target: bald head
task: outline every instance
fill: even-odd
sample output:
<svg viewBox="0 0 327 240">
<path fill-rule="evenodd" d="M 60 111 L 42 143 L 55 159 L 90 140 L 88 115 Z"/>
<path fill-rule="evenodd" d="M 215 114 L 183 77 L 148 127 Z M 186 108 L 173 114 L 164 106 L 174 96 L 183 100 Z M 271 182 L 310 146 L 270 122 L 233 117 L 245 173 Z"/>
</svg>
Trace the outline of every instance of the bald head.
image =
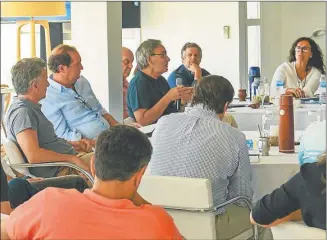
<svg viewBox="0 0 327 240">
<path fill-rule="evenodd" d="M 129 75 L 133 66 L 134 56 L 131 50 L 125 47 L 122 47 L 122 69 L 123 79 L 126 79 Z"/>
</svg>

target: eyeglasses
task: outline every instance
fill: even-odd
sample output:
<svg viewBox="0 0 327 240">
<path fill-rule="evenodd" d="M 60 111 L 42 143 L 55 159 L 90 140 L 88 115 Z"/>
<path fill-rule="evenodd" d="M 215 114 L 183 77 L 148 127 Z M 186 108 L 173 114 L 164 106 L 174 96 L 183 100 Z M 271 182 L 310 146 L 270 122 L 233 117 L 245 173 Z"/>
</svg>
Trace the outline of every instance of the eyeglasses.
<svg viewBox="0 0 327 240">
<path fill-rule="evenodd" d="M 302 51 L 306 53 L 312 48 L 305 46 L 303 47 L 297 46 L 295 49 L 296 52 L 301 52 Z"/>
<path fill-rule="evenodd" d="M 164 58 L 168 57 L 167 53 L 158 54 L 154 53 L 149 56 L 157 56 L 157 55 L 162 57 L 160 58 Z"/>
<path fill-rule="evenodd" d="M 78 94 L 77 95 L 76 97 L 75 95 L 75 99 L 79 100 L 84 106 L 86 109 L 91 111 L 92 109 L 92 107 L 87 103 L 83 97 Z"/>
</svg>

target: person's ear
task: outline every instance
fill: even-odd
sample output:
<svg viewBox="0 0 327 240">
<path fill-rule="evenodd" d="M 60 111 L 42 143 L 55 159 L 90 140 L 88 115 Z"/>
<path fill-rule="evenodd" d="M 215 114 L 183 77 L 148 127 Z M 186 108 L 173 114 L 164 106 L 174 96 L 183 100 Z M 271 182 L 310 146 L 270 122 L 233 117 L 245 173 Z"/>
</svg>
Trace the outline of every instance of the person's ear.
<svg viewBox="0 0 327 240">
<path fill-rule="evenodd" d="M 150 55 L 147 59 L 147 62 L 150 67 L 152 65 L 152 61 Z"/>
<path fill-rule="evenodd" d="M 37 81 L 33 81 L 31 85 L 32 89 L 37 89 L 38 87 Z"/>
<path fill-rule="evenodd" d="M 67 69 L 67 66 L 66 66 L 62 64 L 60 64 L 57 69 L 57 72 L 60 73 L 65 73 Z"/>
<path fill-rule="evenodd" d="M 92 157 L 91 156 L 90 165 L 91 173 L 94 179 L 95 175 L 95 169 L 94 164 L 95 160 L 94 153 Z"/>
<path fill-rule="evenodd" d="M 137 189 L 141 181 L 147 167 L 147 165 L 143 166 L 135 175 L 135 186 Z"/>
<path fill-rule="evenodd" d="M 229 104 L 229 102 L 226 102 L 224 106 L 224 112 L 227 112 Z"/>
</svg>

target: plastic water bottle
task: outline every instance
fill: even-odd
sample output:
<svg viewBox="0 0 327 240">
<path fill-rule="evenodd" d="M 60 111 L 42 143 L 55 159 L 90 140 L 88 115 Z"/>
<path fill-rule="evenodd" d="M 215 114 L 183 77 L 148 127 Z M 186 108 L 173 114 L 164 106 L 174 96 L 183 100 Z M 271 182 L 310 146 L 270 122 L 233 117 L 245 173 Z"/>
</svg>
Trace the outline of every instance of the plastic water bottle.
<svg viewBox="0 0 327 240">
<path fill-rule="evenodd" d="M 257 90 L 260 83 L 260 79 L 259 77 L 255 77 L 254 80 L 251 85 L 251 94 L 252 92 L 251 101 L 252 101 L 256 99 L 256 97 L 258 94 Z"/>
<path fill-rule="evenodd" d="M 249 83 L 250 99 L 252 100 L 253 93 L 252 90 L 253 90 L 252 85 L 254 81 L 254 80 L 256 77 L 260 77 L 260 68 L 256 66 L 252 66 L 251 68 L 250 66 L 249 73 Z"/>
<path fill-rule="evenodd" d="M 319 93 L 319 103 L 322 104 L 326 104 L 326 76 L 322 74 L 320 78 L 320 83 L 318 91 Z"/>
<path fill-rule="evenodd" d="M 279 102 L 281 94 L 283 94 L 284 86 L 284 81 L 282 80 L 278 80 L 276 81 L 276 85 L 277 95 L 275 97 L 275 105 L 278 106 L 279 106 Z"/>
</svg>

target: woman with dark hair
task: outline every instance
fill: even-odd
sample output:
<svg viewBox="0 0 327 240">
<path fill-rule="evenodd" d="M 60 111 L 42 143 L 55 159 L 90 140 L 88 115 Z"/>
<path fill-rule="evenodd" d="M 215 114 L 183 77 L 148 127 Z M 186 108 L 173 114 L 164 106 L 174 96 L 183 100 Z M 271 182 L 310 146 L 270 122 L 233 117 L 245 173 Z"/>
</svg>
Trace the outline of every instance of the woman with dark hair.
<svg viewBox="0 0 327 240">
<path fill-rule="evenodd" d="M 284 84 L 284 92 L 298 98 L 305 97 L 312 97 L 318 88 L 321 74 L 325 74 L 325 67 L 323 61 L 323 56 L 322 52 L 320 48 L 313 39 L 306 37 L 301 37 L 296 40 L 293 44 L 290 50 L 290 54 L 287 62 L 285 62 L 278 67 L 275 72 L 271 84 L 271 96 L 276 96 L 278 94 L 276 86 L 277 81 L 282 81 Z"/>
<path fill-rule="evenodd" d="M 303 221 L 308 226 L 322 229 L 326 229 L 326 152 L 325 152 L 317 157 L 318 162 L 311 163 L 307 163 L 301 166 L 300 172 L 294 176 L 279 188 L 275 190 L 258 201 L 254 207 L 250 216 L 250 220 L 252 224 L 259 224 L 264 227 L 272 227 L 284 222 L 291 221 Z"/>
</svg>

